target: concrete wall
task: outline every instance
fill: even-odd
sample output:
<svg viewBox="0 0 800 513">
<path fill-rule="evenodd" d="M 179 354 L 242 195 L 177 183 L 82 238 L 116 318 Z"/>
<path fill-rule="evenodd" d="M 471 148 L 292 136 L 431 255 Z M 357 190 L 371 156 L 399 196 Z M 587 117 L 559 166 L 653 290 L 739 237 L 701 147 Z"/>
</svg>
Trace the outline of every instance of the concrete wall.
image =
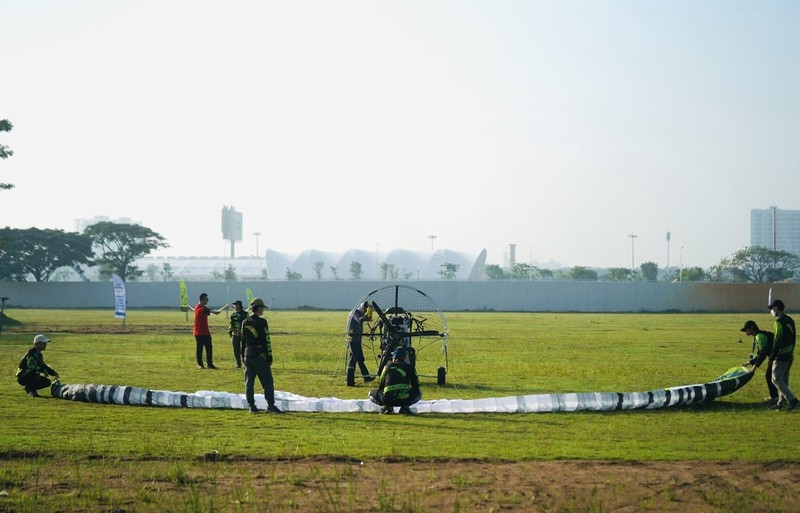
<svg viewBox="0 0 800 513">
<path fill-rule="evenodd" d="M 754 312 L 766 310 L 769 288 L 773 289 L 772 298 L 785 300 L 788 312 L 800 311 L 800 284 L 781 283 L 768 285 L 716 283 L 531 281 L 404 281 L 396 283 L 420 289 L 436 302 L 443 311 L 488 310 L 507 311 L 652 312 L 678 311 L 683 312 Z M 201 291 L 210 295 L 210 306 L 217 307 L 237 299 L 246 300 L 246 287 L 274 309 L 295 309 L 303 307 L 348 311 L 361 298 L 374 290 L 395 283 L 378 281 L 267 281 L 261 282 L 187 282 L 189 305 L 194 306 Z M 114 290 L 110 282 L 64 282 L 52 283 L 0 282 L 0 296 L 7 296 L 6 308 L 114 308 Z M 180 308 L 179 282 L 132 282 L 126 284 L 127 308 Z"/>
</svg>

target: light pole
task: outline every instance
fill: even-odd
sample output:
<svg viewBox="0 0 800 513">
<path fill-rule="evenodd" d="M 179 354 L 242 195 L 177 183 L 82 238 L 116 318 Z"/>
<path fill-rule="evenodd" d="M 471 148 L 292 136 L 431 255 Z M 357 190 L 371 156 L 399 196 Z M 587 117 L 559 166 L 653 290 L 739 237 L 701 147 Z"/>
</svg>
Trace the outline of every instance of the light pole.
<svg viewBox="0 0 800 513">
<path fill-rule="evenodd" d="M 671 236 L 671 235 L 670 231 L 666 232 L 667 252 L 667 257 L 666 264 L 667 274 L 669 271 L 669 263 L 670 253 L 669 248 Z"/>
<path fill-rule="evenodd" d="M 683 246 L 681 246 L 680 249 L 679 269 L 679 282 L 682 282 L 682 273 L 683 267 L 682 258 Z"/>
<path fill-rule="evenodd" d="M 637 234 L 629 234 L 629 236 L 631 240 L 631 271 L 633 275 L 635 269 L 634 258 L 634 242 L 636 237 L 637 239 Z"/>
<path fill-rule="evenodd" d="M 253 235 L 255 236 L 256 242 L 256 256 L 260 256 L 259 253 L 259 237 L 261 234 L 261 232 L 254 232 Z"/>
<path fill-rule="evenodd" d="M 431 241 L 431 248 L 432 252 L 434 248 L 434 239 L 438 238 L 437 237 L 436 235 L 429 235 L 428 237 Z"/>
</svg>

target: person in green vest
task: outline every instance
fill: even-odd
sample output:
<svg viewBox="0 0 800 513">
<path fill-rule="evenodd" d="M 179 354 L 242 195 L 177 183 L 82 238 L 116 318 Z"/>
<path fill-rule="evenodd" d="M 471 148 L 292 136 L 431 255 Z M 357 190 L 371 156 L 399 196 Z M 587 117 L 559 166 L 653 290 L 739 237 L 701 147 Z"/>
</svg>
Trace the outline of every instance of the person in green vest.
<svg viewBox="0 0 800 513">
<path fill-rule="evenodd" d="M 740 331 L 753 338 L 753 346 L 748 364 L 756 368 L 760 367 L 764 360 L 768 359 L 772 353 L 774 336 L 772 332 L 759 329 L 757 323 L 752 320 L 747 320 Z M 765 379 L 768 389 L 769 395 L 764 401 L 771 405 L 778 402 L 778 392 L 772 380 L 772 366 L 773 362 L 770 358 L 765 368 Z"/>
<path fill-rule="evenodd" d="M 794 410 L 800 402 L 789 388 L 789 379 L 790 371 L 793 361 L 793 354 L 796 337 L 795 321 L 785 313 L 785 305 L 782 300 L 777 299 L 769 305 L 771 315 L 775 318 L 774 327 L 774 341 L 771 356 L 773 363 L 773 382 L 778 390 L 779 396 L 777 403 L 769 407 L 773 409 L 784 409 L 788 411 Z"/>
<path fill-rule="evenodd" d="M 230 336 L 235 360 L 237 368 L 241 368 L 242 361 L 241 354 L 241 335 L 242 323 L 247 319 L 247 313 L 243 308 L 243 303 L 239 300 L 233 301 L 234 310 L 231 314 L 229 320 L 229 328 L 228 332 Z"/>
<path fill-rule="evenodd" d="M 45 364 L 42 353 L 46 349 L 47 345 L 50 341 L 44 334 L 34 336 L 33 345 L 20 360 L 16 374 L 17 382 L 24 387 L 28 396 L 33 397 L 40 397 L 37 391 L 50 386 L 52 381 L 47 376 L 52 376 L 58 379 L 58 373 L 46 364 Z"/>
</svg>

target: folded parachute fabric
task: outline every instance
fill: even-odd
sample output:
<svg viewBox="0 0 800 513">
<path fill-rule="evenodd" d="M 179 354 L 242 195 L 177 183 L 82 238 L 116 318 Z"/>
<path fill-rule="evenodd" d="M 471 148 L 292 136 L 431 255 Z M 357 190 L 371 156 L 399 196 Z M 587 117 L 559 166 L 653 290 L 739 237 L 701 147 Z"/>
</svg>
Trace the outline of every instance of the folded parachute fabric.
<svg viewBox="0 0 800 513">
<path fill-rule="evenodd" d="M 415 413 L 541 413 L 587 411 L 607 411 L 641 409 L 654 409 L 708 402 L 733 393 L 750 381 L 754 371 L 743 367 L 734 367 L 713 381 L 703 384 L 688 385 L 642 392 L 617 393 L 613 392 L 597 392 L 525 395 L 492 398 L 423 400 L 412 406 L 411 411 Z M 224 409 L 245 409 L 249 407 L 243 394 L 211 391 L 199 391 L 192 393 L 167 391 L 116 385 L 70 384 L 55 383 L 50 387 L 53 397 L 69 400 L 109 404 Z M 356 412 L 380 412 L 380 407 L 367 399 L 312 398 L 281 391 L 275 391 L 276 404 L 282 411 L 343 413 Z M 256 397 L 256 407 L 266 408 L 265 397 Z"/>
</svg>

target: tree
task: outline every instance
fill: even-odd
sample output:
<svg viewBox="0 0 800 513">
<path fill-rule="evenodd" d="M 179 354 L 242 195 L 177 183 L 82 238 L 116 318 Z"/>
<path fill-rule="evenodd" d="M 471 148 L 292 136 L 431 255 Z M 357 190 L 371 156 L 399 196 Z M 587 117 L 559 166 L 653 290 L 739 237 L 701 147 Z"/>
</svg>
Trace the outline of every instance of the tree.
<svg viewBox="0 0 800 513">
<path fill-rule="evenodd" d="M 641 273 L 645 280 L 650 281 L 656 281 L 658 276 L 658 265 L 651 261 L 643 263 L 640 266 Z"/>
<path fill-rule="evenodd" d="M 724 259 L 721 265 L 725 265 L 731 272 L 735 280 L 757 283 L 766 283 L 780 281 L 793 277 L 796 271 L 800 266 L 800 257 L 785 251 L 775 251 L 759 246 L 751 246 L 738 251 L 729 259 Z"/>
<path fill-rule="evenodd" d="M 153 250 L 169 246 L 161 235 L 146 227 L 134 224 L 106 222 L 101 222 L 88 226 L 83 233 L 90 238 L 94 246 L 99 250 L 100 255 L 94 259 L 99 266 L 99 276 L 108 278 L 113 274 L 117 274 L 125 281 L 133 281 L 144 273 L 133 264 L 136 259 L 147 255 Z"/>
<path fill-rule="evenodd" d="M 487 264 L 484 269 L 486 274 L 490 280 L 499 280 L 507 278 L 506 274 L 500 266 L 496 264 Z"/>
<path fill-rule="evenodd" d="M 512 279 L 519 280 L 531 280 L 535 274 L 535 267 L 534 267 L 527 263 L 515 263 L 511 271 Z"/>
<path fill-rule="evenodd" d="M 353 280 L 360 280 L 362 273 L 362 264 L 356 261 L 351 261 L 350 266 L 350 273 Z"/>
<path fill-rule="evenodd" d="M 155 281 L 156 276 L 158 271 L 158 267 L 153 263 L 150 263 L 145 270 L 145 274 L 147 275 L 149 281 Z"/>
<path fill-rule="evenodd" d="M 287 280 L 293 281 L 294 280 L 301 280 L 302 278 L 302 274 L 297 272 L 292 271 L 291 269 L 287 267 L 286 272 L 286 276 Z"/>
<path fill-rule="evenodd" d="M 27 281 L 31 275 L 36 282 L 47 282 L 57 269 L 67 267 L 78 269 L 80 265 L 92 266 L 92 244 L 89 238 L 76 232 L 66 232 L 59 230 L 31 228 L 27 229 L 0 229 L 0 238 L 7 242 L 0 250 L 0 279 L 19 281 Z"/>
<path fill-rule="evenodd" d="M 13 155 L 13 151 L 6 145 L 0 144 L 0 158 L 5 159 Z M 2 119 L 0 122 L 0 132 L 9 132 L 13 129 L 13 125 L 6 119 Z M 0 190 L 9 189 L 13 188 L 15 185 L 0 182 Z"/>
<path fill-rule="evenodd" d="M 330 266 L 329 268 L 334 278 L 334 280 L 340 280 L 340 279 L 337 274 L 338 270 L 336 266 Z"/>
<path fill-rule="evenodd" d="M 553 271 L 549 269 L 538 269 L 538 273 L 542 279 L 546 280 L 553 279 L 554 275 Z"/>
<path fill-rule="evenodd" d="M 597 272 L 591 269 L 581 266 L 575 266 L 569 271 L 568 275 L 569 279 L 575 280 L 586 281 L 596 281 L 598 277 Z"/>
<path fill-rule="evenodd" d="M 321 280 L 321 276 L 322 270 L 324 267 L 324 261 L 318 261 L 313 264 L 313 269 L 316 275 L 317 281 Z"/>
<path fill-rule="evenodd" d="M 440 270 L 438 272 L 442 279 L 447 280 L 451 280 L 455 279 L 457 273 L 461 265 L 447 262 L 443 262 L 440 266 Z"/>
<path fill-rule="evenodd" d="M 162 269 L 159 274 L 161 275 L 163 281 L 169 281 L 174 275 L 172 268 L 170 263 L 166 262 L 162 264 Z"/>
<path fill-rule="evenodd" d="M 606 274 L 606 278 L 611 281 L 626 281 L 630 279 L 631 275 L 631 270 L 627 268 L 612 267 L 608 269 L 608 273 Z"/>
<path fill-rule="evenodd" d="M 397 280 L 399 275 L 399 271 L 396 265 L 389 263 L 385 262 L 381 264 L 380 268 L 382 280 Z"/>
<path fill-rule="evenodd" d="M 690 267 L 679 271 L 679 281 L 684 281 L 695 282 L 704 281 L 705 277 L 705 271 L 700 267 Z"/>
</svg>

